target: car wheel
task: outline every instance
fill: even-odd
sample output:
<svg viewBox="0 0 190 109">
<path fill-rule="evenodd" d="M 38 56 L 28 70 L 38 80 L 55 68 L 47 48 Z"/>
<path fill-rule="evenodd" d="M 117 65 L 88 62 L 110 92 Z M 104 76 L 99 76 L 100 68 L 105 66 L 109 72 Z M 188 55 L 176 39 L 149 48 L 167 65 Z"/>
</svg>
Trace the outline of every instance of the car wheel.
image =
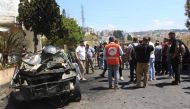
<svg viewBox="0 0 190 109">
<path fill-rule="evenodd" d="M 9 105 L 13 106 L 17 108 L 21 108 L 22 106 L 23 104 L 24 106 L 24 102 L 22 101 L 20 101 L 16 99 L 16 94 L 15 96 L 14 92 L 11 92 L 9 96 L 9 97 L 8 101 Z"/>
<path fill-rule="evenodd" d="M 79 82 L 76 82 L 75 84 L 75 88 L 71 93 L 71 101 L 76 102 L 80 102 L 81 98 L 82 98 L 81 94 L 81 90 L 79 84 Z"/>
</svg>

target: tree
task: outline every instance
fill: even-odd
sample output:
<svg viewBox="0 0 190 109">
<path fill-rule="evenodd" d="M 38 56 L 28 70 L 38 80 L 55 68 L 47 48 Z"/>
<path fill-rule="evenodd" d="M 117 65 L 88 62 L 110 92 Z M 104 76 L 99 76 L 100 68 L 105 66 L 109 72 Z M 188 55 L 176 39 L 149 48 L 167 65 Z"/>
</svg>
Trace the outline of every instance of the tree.
<svg viewBox="0 0 190 109">
<path fill-rule="evenodd" d="M 123 32 L 124 31 L 119 30 L 115 30 L 113 33 L 113 34 L 115 37 L 116 38 L 122 39 L 124 37 Z"/>
<path fill-rule="evenodd" d="M 2 53 L 2 65 L 5 66 L 8 62 L 8 56 L 13 55 L 13 54 L 16 55 L 20 54 L 22 49 L 23 43 L 24 38 L 25 34 L 23 30 L 17 27 L 11 27 L 11 29 L 7 32 L 0 32 L 0 53 Z"/>
<path fill-rule="evenodd" d="M 190 0 L 187 0 L 186 3 L 185 7 L 186 13 L 184 14 L 188 17 L 186 22 L 186 26 L 190 31 Z"/>
<path fill-rule="evenodd" d="M 58 35 L 58 31 L 60 31 L 61 18 L 59 6 L 57 4 L 55 0 L 29 0 L 31 1 L 25 0 L 19 0 L 22 2 L 20 2 L 18 11 L 19 13 L 18 19 L 19 23 L 24 25 L 26 29 L 34 32 L 34 50 L 36 53 L 37 49 L 38 41 L 37 37 L 38 33 L 40 35 L 45 35 L 48 39 L 54 37 Z"/>
<path fill-rule="evenodd" d="M 127 39 L 128 41 L 132 41 L 132 36 L 129 34 L 128 33 Z"/>
<path fill-rule="evenodd" d="M 81 39 L 83 39 L 84 35 L 84 33 L 82 29 L 82 27 L 80 27 L 77 23 L 75 19 L 71 18 L 69 18 L 62 16 L 62 24 L 61 22 L 62 27 L 61 31 L 58 33 L 60 33 L 59 38 L 64 39 L 64 43 L 67 45 L 74 45 L 78 44 Z"/>
</svg>

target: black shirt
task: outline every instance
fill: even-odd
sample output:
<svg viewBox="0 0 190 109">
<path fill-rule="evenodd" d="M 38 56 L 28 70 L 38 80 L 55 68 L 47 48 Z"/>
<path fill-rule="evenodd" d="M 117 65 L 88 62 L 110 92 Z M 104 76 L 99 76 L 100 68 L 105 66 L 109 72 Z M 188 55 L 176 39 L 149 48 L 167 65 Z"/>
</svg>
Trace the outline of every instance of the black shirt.
<svg viewBox="0 0 190 109">
<path fill-rule="evenodd" d="M 149 63 L 150 55 L 152 50 L 153 52 L 154 48 L 152 45 L 145 44 L 141 44 L 137 46 L 136 46 L 135 50 L 136 54 L 137 62 L 144 63 Z"/>
<path fill-rule="evenodd" d="M 175 52 L 176 46 L 180 46 L 178 45 L 180 44 L 178 40 L 174 39 L 172 42 L 169 53 L 172 54 L 176 53 Z"/>
</svg>

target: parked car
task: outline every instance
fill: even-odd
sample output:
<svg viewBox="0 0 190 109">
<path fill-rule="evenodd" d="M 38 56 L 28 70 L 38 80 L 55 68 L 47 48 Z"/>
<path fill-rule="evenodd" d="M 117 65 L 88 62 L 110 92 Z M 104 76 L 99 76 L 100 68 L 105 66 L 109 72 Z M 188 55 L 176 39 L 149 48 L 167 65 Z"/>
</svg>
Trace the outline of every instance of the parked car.
<svg viewBox="0 0 190 109">
<path fill-rule="evenodd" d="M 185 47 L 185 49 L 186 53 L 184 54 L 182 62 L 184 62 L 182 64 L 184 69 L 188 69 L 186 68 L 190 67 L 190 51 L 188 47 L 183 43 L 183 44 Z"/>
<path fill-rule="evenodd" d="M 74 101 L 80 101 L 81 99 L 81 93 L 76 71 L 72 64 L 67 57 L 65 53 L 60 50 L 58 50 L 54 47 L 53 46 L 49 46 L 44 49 L 42 53 L 31 54 L 27 54 L 22 60 L 22 61 L 21 65 L 16 68 L 11 83 L 11 87 L 14 89 L 10 96 L 13 100 L 18 102 L 35 100 L 39 100 L 45 98 L 49 98 L 57 96 L 62 97 L 63 97 L 62 94 L 66 94 L 68 98 L 66 99 L 71 99 Z"/>
</svg>

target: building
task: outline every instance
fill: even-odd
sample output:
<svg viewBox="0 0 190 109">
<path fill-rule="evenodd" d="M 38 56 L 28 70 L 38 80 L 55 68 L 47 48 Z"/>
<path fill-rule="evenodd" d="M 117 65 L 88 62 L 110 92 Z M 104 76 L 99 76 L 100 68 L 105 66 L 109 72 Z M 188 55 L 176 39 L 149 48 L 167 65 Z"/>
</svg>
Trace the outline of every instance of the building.
<svg viewBox="0 0 190 109">
<path fill-rule="evenodd" d="M 1 0 L 0 3 L 0 31 L 3 32 L 9 31 L 10 28 L 16 25 L 17 21 L 16 23 L 16 18 L 18 15 L 18 5 L 20 2 L 20 0 Z M 34 51 L 33 36 L 34 36 L 33 32 L 29 31 L 28 31 L 24 28 L 22 29 L 25 31 L 26 35 L 26 39 L 25 43 L 27 44 L 26 47 L 27 45 L 28 51 L 34 52 L 32 51 Z M 39 40 L 40 41 L 37 48 L 38 48 L 38 51 L 42 49 L 41 41 Z M 39 38 L 40 40 L 40 35 Z"/>
</svg>

